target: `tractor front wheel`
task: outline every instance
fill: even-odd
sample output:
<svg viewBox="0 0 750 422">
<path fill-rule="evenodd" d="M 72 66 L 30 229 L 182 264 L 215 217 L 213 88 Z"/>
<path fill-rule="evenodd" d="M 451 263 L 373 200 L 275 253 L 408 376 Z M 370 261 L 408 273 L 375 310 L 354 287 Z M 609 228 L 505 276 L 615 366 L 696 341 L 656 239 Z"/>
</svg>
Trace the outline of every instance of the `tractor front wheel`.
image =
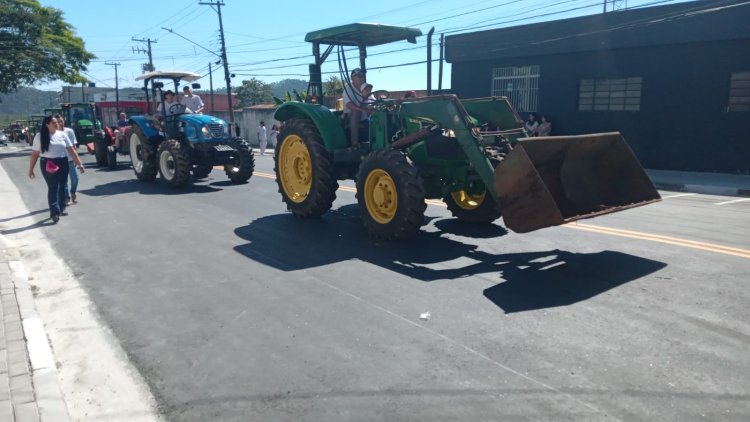
<svg viewBox="0 0 750 422">
<path fill-rule="evenodd" d="M 333 174 L 332 156 L 325 148 L 322 137 L 313 122 L 304 118 L 293 118 L 286 122 L 284 128 L 279 135 L 275 156 L 275 168 L 276 178 L 283 201 L 295 216 L 303 218 L 319 217 L 330 209 L 335 198 L 338 184 Z"/>
<path fill-rule="evenodd" d="M 253 174 L 255 162 L 253 152 L 246 141 L 242 139 L 236 139 L 232 145 L 235 150 L 233 153 L 234 159 L 233 163 L 224 167 L 225 173 L 230 180 L 234 183 L 244 183 L 248 181 Z"/>
<path fill-rule="evenodd" d="M 155 180 L 158 170 L 156 159 L 156 151 L 153 145 L 146 141 L 146 139 L 139 126 L 133 125 L 129 143 L 130 155 L 132 166 L 138 180 L 149 182 Z"/>
<path fill-rule="evenodd" d="M 483 224 L 488 224 L 498 219 L 501 215 L 500 209 L 486 189 L 478 194 L 470 194 L 463 190 L 452 192 L 443 199 L 453 216 L 464 222 Z"/>
<path fill-rule="evenodd" d="M 357 177 L 357 198 L 365 227 L 369 234 L 375 238 L 387 240 L 399 240 L 414 237 L 424 222 L 424 212 L 426 208 L 424 187 L 416 169 L 400 151 L 389 149 L 373 151 L 365 158 L 360 167 Z"/>
<path fill-rule="evenodd" d="M 158 152 L 159 162 L 159 173 L 169 187 L 175 188 L 183 186 L 190 181 L 190 163 L 188 154 L 182 148 L 179 141 L 173 139 L 164 141 L 160 144 Z"/>
</svg>

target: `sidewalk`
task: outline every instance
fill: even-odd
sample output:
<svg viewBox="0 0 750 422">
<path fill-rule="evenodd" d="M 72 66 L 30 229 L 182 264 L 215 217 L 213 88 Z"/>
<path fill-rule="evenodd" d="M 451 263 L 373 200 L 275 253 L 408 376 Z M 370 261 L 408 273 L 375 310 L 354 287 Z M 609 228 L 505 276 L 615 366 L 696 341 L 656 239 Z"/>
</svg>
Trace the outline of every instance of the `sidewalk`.
<svg viewBox="0 0 750 422">
<path fill-rule="evenodd" d="M 42 321 L 38 315 L 26 272 L 17 249 L 4 236 L 0 234 L 0 407 L 0 421 L 23 422 L 39 421 L 44 422 L 70 422 L 70 417 L 59 386 L 58 374 Z"/>
<path fill-rule="evenodd" d="M 646 170 L 646 172 L 653 182 L 657 189 L 663 190 L 696 193 L 713 195 L 750 197 L 750 175 L 739 175 L 716 173 L 690 172 L 659 170 Z"/>
</svg>

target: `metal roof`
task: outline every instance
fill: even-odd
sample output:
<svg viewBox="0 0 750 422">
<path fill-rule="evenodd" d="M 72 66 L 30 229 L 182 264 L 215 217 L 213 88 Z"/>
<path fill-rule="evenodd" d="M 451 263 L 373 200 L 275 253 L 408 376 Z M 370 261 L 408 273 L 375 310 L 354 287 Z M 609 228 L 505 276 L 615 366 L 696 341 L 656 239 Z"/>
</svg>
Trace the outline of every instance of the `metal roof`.
<svg viewBox="0 0 750 422">
<path fill-rule="evenodd" d="M 157 71 L 147 72 L 136 77 L 135 81 L 156 78 L 170 78 L 168 79 L 177 78 L 189 82 L 194 81 L 200 78 L 200 75 L 192 72 L 184 71 L 180 71 L 169 70 L 165 71 Z"/>
<path fill-rule="evenodd" d="M 374 46 L 398 41 L 405 40 L 411 43 L 416 43 L 416 37 L 422 35 L 421 29 L 368 23 L 354 23 L 311 32 L 306 35 L 305 41 L 310 42 L 317 42 L 321 44 L 352 46 Z"/>
</svg>

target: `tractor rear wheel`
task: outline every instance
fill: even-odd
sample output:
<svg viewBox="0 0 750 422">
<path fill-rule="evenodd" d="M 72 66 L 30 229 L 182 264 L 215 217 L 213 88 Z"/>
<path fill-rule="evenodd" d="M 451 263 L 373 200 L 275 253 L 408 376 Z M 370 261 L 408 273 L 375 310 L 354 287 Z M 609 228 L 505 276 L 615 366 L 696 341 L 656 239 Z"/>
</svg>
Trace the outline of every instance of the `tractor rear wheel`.
<svg viewBox="0 0 750 422">
<path fill-rule="evenodd" d="M 209 165 L 195 165 L 192 169 L 192 173 L 194 178 L 198 179 L 202 179 L 208 176 L 211 172 L 213 168 L 213 166 Z"/>
<path fill-rule="evenodd" d="M 129 143 L 130 155 L 132 166 L 138 180 L 143 181 L 151 181 L 155 180 L 158 170 L 156 159 L 156 150 L 154 146 L 147 141 L 139 126 L 133 125 Z"/>
<path fill-rule="evenodd" d="M 303 218 L 319 217 L 330 209 L 335 198 L 338 184 L 333 174 L 332 156 L 325 148 L 322 138 L 317 128 L 311 120 L 303 118 L 293 118 L 287 122 L 278 137 L 275 156 L 275 168 L 276 178 L 283 201 L 295 216 Z"/>
<path fill-rule="evenodd" d="M 224 169 L 227 176 L 233 183 L 244 183 L 248 181 L 253 174 L 255 162 L 253 152 L 248 143 L 242 139 L 237 139 L 232 142 L 232 147 L 236 150 L 233 153 L 234 159 L 234 163 L 229 165 L 225 165 Z"/>
<path fill-rule="evenodd" d="M 109 143 L 107 138 L 100 136 L 96 136 L 94 142 L 96 165 L 100 167 L 107 165 L 107 147 Z"/>
<path fill-rule="evenodd" d="M 173 139 L 164 141 L 160 144 L 158 152 L 159 162 L 159 173 L 169 187 L 175 188 L 183 186 L 190 181 L 190 162 L 188 154 L 182 148 L 179 141 Z"/>
<path fill-rule="evenodd" d="M 470 194 L 463 190 L 453 192 L 446 196 L 443 200 L 454 217 L 458 218 L 459 220 L 471 223 L 484 224 L 490 223 L 501 217 L 501 210 L 486 189 L 479 194 Z"/>
<path fill-rule="evenodd" d="M 411 165 L 400 151 L 388 149 L 371 152 L 362 162 L 356 180 L 358 201 L 364 224 L 369 234 L 375 238 L 387 240 L 399 240 L 414 237 L 424 222 L 424 212 L 426 208 L 425 193 L 422 181 L 415 167 Z"/>
</svg>

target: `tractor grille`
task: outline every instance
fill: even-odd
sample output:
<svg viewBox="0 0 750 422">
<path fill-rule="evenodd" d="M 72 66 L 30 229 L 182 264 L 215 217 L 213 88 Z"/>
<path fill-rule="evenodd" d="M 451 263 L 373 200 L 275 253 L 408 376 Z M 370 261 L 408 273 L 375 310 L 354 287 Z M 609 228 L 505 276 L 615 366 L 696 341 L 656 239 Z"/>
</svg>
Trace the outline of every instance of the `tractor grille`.
<svg viewBox="0 0 750 422">
<path fill-rule="evenodd" d="M 225 137 L 225 133 L 224 126 L 220 123 L 210 123 L 207 125 L 211 134 L 213 138 L 223 138 Z"/>
</svg>

